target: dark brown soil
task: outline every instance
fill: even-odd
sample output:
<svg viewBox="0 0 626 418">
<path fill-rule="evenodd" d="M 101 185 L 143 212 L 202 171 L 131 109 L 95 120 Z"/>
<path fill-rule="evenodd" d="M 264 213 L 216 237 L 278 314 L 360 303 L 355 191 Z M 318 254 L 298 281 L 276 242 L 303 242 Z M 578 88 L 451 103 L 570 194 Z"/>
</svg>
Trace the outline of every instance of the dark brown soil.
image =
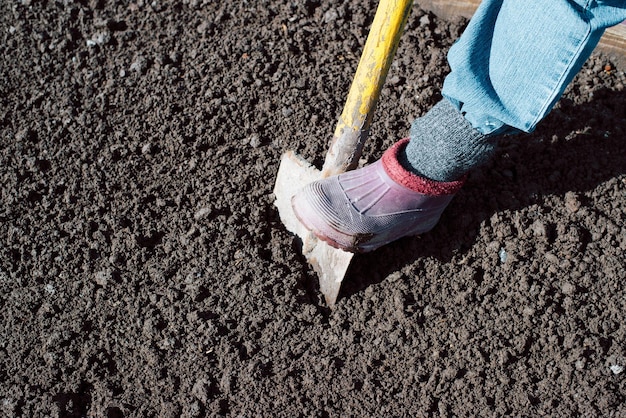
<svg viewBox="0 0 626 418">
<path fill-rule="evenodd" d="M 205 0 L 134 2 L 95 0 L 3 1 L 0 6 L 0 194 L 0 416 L 176 417 L 217 416 L 247 417 L 586 416 L 626 416 L 626 185 L 626 79 L 623 68 L 604 69 L 611 58 L 595 53 L 552 113 L 533 135 L 508 139 L 492 163 L 473 173 L 434 231 L 420 238 L 403 239 L 374 253 L 355 257 L 335 311 L 327 310 L 294 238 L 284 231 L 273 205 L 272 189 L 281 153 L 291 148 L 319 165 L 343 103 L 377 2 L 336 0 L 214 2 Z M 374 161 L 391 143 L 406 135 L 410 122 L 437 101 L 447 68 L 445 53 L 465 23 L 442 21 L 415 6 L 379 106 L 362 162 Z"/>
</svg>

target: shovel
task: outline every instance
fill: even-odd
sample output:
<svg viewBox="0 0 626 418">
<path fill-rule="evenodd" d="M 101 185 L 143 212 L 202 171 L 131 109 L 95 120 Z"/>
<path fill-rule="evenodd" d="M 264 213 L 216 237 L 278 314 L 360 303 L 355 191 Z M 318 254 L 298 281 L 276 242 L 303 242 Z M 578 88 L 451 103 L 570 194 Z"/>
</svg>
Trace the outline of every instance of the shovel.
<svg viewBox="0 0 626 418">
<path fill-rule="evenodd" d="M 379 4 L 354 78 L 321 171 L 317 169 L 292 151 L 288 151 L 282 156 L 274 188 L 275 202 L 282 222 L 287 230 L 297 235 L 302 241 L 302 252 L 318 276 L 320 289 L 329 307 L 333 308 L 344 277 L 354 254 L 333 247 L 318 239 L 301 224 L 294 214 L 291 204 L 292 197 L 308 183 L 356 168 L 365 142 L 380 93 L 397 48 L 402 31 L 412 5 L 413 0 L 381 0 Z"/>
</svg>

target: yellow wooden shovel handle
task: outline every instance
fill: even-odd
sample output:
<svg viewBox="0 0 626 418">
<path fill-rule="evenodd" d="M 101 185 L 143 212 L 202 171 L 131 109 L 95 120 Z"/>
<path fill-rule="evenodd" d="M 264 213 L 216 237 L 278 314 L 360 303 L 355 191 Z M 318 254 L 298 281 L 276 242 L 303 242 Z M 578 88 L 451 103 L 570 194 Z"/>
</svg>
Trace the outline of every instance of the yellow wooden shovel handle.
<svg viewBox="0 0 626 418">
<path fill-rule="evenodd" d="M 379 95 L 394 57 L 403 29 L 413 2 L 412 0 L 381 0 L 379 4 L 354 78 L 322 169 L 322 177 L 338 174 L 355 168 L 358 163 L 369 129 Z"/>
</svg>

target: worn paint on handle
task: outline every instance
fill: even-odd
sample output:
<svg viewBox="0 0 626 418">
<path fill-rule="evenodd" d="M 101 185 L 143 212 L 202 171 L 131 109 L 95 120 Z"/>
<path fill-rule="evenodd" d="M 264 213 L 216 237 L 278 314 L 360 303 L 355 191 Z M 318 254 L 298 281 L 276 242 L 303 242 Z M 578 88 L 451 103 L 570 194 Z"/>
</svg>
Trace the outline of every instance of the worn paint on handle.
<svg viewBox="0 0 626 418">
<path fill-rule="evenodd" d="M 338 122 L 333 139 L 322 170 L 322 176 L 325 177 L 336 174 L 355 168 L 358 163 L 379 96 L 395 53 L 406 21 L 413 2 L 412 0 L 381 0 L 379 4 L 352 84 L 341 116 Z"/>
</svg>

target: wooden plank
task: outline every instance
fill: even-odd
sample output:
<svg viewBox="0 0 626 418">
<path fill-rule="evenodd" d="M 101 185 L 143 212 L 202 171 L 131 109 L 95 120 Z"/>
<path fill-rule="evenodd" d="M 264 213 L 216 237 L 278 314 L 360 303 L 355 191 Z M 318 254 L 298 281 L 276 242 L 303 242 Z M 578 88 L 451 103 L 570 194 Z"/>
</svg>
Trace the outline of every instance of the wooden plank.
<svg viewBox="0 0 626 418">
<path fill-rule="evenodd" d="M 430 11 L 442 18 L 449 20 L 459 16 L 467 18 L 471 17 L 481 1 L 479 0 L 423 0 L 418 3 L 421 8 L 425 10 Z M 607 29 L 599 44 L 598 48 L 609 55 L 615 65 L 617 65 L 623 69 L 626 68 L 626 21 L 618 25 Z"/>
<path fill-rule="evenodd" d="M 447 19 L 451 19 L 455 17 L 460 16 L 467 18 L 471 17 L 478 6 L 481 0 L 426 0 L 424 1 L 418 1 L 418 4 L 422 9 L 430 11 L 442 18 Z"/>
<path fill-rule="evenodd" d="M 622 22 L 621 24 L 607 29 L 600 42 L 599 47 L 608 54 L 615 60 L 615 64 L 622 68 L 619 69 L 626 69 L 626 22 Z"/>
</svg>

